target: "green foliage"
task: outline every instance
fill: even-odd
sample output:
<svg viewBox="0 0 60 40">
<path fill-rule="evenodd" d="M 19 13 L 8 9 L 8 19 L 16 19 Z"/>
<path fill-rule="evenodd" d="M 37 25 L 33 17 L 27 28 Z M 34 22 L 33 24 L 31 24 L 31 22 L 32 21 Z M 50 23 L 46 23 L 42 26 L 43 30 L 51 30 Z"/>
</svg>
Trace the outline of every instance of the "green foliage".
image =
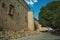
<svg viewBox="0 0 60 40">
<path fill-rule="evenodd" d="M 55 1 L 53 2 L 52 2 L 48 4 L 47 5 L 46 7 L 42 7 L 41 10 L 41 12 L 39 14 L 39 23 L 43 26 L 49 26 L 53 28 L 60 28 L 60 1 Z"/>
</svg>

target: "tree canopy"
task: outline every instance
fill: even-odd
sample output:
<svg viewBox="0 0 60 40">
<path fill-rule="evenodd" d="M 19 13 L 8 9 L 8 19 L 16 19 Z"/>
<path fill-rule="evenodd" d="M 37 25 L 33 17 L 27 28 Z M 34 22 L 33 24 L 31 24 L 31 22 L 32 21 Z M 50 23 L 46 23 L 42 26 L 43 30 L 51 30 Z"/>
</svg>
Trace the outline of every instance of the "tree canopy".
<svg viewBox="0 0 60 40">
<path fill-rule="evenodd" d="M 60 1 L 54 1 L 52 2 L 47 4 L 46 6 L 42 7 L 40 12 L 39 13 L 39 23 L 43 26 L 48 26 L 54 28 L 60 28 Z"/>
</svg>

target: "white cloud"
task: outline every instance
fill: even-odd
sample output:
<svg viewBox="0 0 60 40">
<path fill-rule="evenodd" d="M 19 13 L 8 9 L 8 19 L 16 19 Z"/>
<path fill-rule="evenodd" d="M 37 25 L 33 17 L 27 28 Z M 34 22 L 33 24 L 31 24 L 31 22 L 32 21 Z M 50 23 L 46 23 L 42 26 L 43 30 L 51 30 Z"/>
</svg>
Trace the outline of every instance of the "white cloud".
<svg viewBox="0 0 60 40">
<path fill-rule="evenodd" d="M 35 3 L 31 0 L 30 0 L 30 4 L 34 5 L 33 4 Z"/>
<path fill-rule="evenodd" d="M 25 0 L 27 4 L 29 4 L 33 6 L 34 4 L 35 3 L 39 1 L 37 0 Z"/>
<path fill-rule="evenodd" d="M 34 3 L 32 0 L 28 1 L 29 0 L 24 0 L 28 3 L 27 4 L 33 5 Z"/>
<path fill-rule="evenodd" d="M 33 0 L 35 3 L 39 1 L 37 0 Z"/>
</svg>

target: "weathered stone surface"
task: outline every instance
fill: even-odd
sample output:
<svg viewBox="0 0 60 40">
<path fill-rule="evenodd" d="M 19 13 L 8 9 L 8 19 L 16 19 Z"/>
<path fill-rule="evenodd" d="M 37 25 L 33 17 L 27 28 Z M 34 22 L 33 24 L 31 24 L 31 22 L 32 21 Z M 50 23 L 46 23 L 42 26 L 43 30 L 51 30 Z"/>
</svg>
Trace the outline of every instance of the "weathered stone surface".
<svg viewBox="0 0 60 40">
<path fill-rule="evenodd" d="M 27 24 L 28 26 L 28 21 L 27 16 L 28 18 L 28 13 L 27 12 L 29 11 L 29 7 L 28 6 L 24 0 L 18 0 L 20 1 L 16 0 L 0 0 L 0 27 L 4 29 L 5 30 L 18 31 L 23 30 L 21 29 L 25 29 L 25 31 L 28 27 Z"/>
<path fill-rule="evenodd" d="M 34 31 L 34 15 L 32 11 L 29 11 L 28 14 L 28 30 L 33 31 Z"/>
<path fill-rule="evenodd" d="M 4 37 L 4 31 L 0 31 L 0 40 L 2 40 Z"/>
<path fill-rule="evenodd" d="M 16 39 L 28 36 L 39 34 L 37 32 L 25 31 L 19 31 L 15 32 L 11 31 L 7 31 L 1 32 L 0 30 L 0 35 L 3 35 L 1 36 L 0 37 L 0 39 L 5 40 L 16 40 Z M 2 33 L 3 34 L 1 34 L 1 33 Z"/>
<path fill-rule="evenodd" d="M 41 25 L 37 22 L 39 21 L 34 20 L 34 24 L 36 28 L 37 33 L 38 32 L 41 31 Z"/>
</svg>

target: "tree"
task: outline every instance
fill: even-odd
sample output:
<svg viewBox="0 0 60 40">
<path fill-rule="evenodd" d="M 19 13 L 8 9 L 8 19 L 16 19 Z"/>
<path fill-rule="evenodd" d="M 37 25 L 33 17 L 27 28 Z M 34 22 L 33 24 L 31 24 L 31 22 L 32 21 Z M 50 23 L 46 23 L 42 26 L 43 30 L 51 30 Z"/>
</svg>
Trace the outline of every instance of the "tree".
<svg viewBox="0 0 60 40">
<path fill-rule="evenodd" d="M 60 1 L 54 1 L 50 3 L 49 3 L 44 7 L 42 7 L 40 12 L 39 13 L 39 23 L 43 26 L 48 26 L 54 28 L 54 29 L 59 28 L 60 30 Z"/>
</svg>

